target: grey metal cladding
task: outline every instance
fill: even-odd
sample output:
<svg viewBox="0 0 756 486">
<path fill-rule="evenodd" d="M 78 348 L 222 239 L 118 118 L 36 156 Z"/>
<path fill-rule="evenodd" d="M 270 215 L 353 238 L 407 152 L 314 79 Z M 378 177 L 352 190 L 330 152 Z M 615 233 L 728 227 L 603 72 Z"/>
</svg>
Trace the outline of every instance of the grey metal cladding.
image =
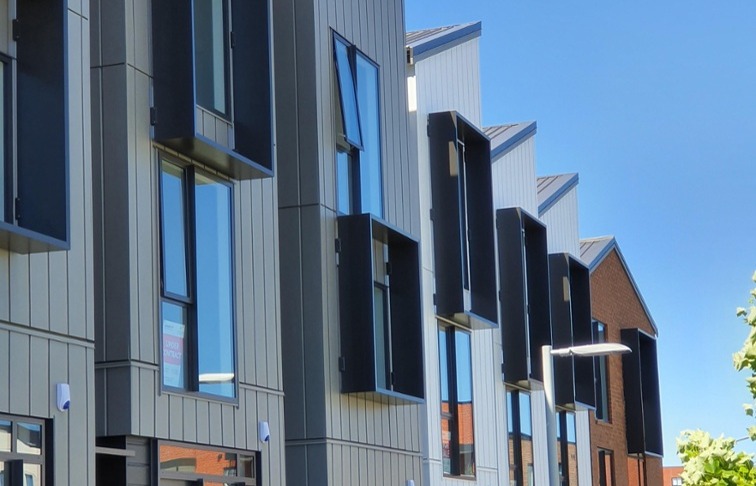
<svg viewBox="0 0 756 486">
<path fill-rule="evenodd" d="M 233 54 L 234 64 L 233 84 L 235 148 L 229 149 L 202 134 L 202 120 L 197 119 L 195 89 L 194 54 L 193 1 L 179 0 L 163 0 L 152 3 L 152 30 L 154 79 L 155 139 L 164 144 L 236 179 L 266 178 L 273 175 L 272 109 L 269 14 L 267 1 L 236 0 L 232 2 L 235 26 Z"/>
<path fill-rule="evenodd" d="M 542 381 L 541 346 L 551 344 L 551 323 L 549 295 L 549 277 L 546 226 L 521 208 L 507 208 L 496 210 L 498 243 L 502 341 L 504 354 L 504 373 L 506 382 L 515 385 L 525 385 L 531 379 Z M 528 344 L 530 359 L 528 363 Z"/>
<path fill-rule="evenodd" d="M 631 353 L 622 355 L 624 396 L 626 405 L 626 415 L 627 445 L 629 454 L 642 454 L 663 455 L 663 446 L 661 424 L 661 414 L 656 340 L 639 329 L 621 329 L 621 342 L 631 348 Z"/>
<path fill-rule="evenodd" d="M 549 266 L 551 293 L 551 315 L 553 346 L 558 348 L 593 343 L 590 301 L 589 271 L 585 265 L 567 253 L 549 254 Z M 556 388 L 555 392 L 556 404 L 564 406 L 573 405 L 577 402 L 595 408 L 594 360 L 590 358 L 559 357 L 554 362 Z"/>
<path fill-rule="evenodd" d="M 441 112 L 429 114 L 429 138 L 433 213 L 434 249 L 436 288 L 436 311 L 441 316 L 453 319 L 457 316 L 466 314 L 474 317 L 473 322 L 480 322 L 494 328 L 497 324 L 497 308 L 491 166 L 490 161 L 490 142 L 484 134 L 456 112 Z M 470 309 L 465 309 L 463 283 L 462 240 L 459 203 L 460 193 L 457 160 L 458 140 L 464 141 L 467 171 L 469 247 L 470 273 Z M 470 325 L 464 321 L 459 324 Z"/>
<path fill-rule="evenodd" d="M 67 27 L 65 2 L 54 0 L 18 1 L 17 46 L 17 152 L 18 218 L 20 227 L 42 235 L 39 239 L 42 244 L 16 245 L 14 251 L 45 251 L 51 249 L 69 249 L 68 101 L 66 74 L 67 62 Z"/>
<path fill-rule="evenodd" d="M 417 240 L 370 214 L 340 216 L 338 220 L 339 242 L 339 300 L 341 348 L 341 356 L 344 360 L 341 375 L 341 391 L 345 393 L 358 392 L 374 392 L 404 401 L 421 401 L 424 396 L 421 309 L 420 298 L 419 252 Z M 389 246 L 390 284 L 389 288 L 391 325 L 391 366 L 394 377 L 393 385 L 383 389 L 377 381 L 378 368 L 376 363 L 374 309 L 373 240 L 383 241 Z"/>
</svg>

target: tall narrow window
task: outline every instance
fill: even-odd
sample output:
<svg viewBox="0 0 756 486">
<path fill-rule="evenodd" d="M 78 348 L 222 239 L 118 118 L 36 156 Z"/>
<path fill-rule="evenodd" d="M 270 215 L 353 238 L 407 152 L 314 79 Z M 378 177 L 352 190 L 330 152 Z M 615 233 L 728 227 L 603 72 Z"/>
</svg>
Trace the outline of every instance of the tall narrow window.
<svg viewBox="0 0 756 486">
<path fill-rule="evenodd" d="M 376 369 L 378 386 L 385 389 L 390 389 L 393 384 L 391 364 L 392 360 L 390 312 L 389 295 L 389 276 L 387 271 L 388 259 L 388 245 L 381 241 L 373 239 L 374 271 L 374 308 Z"/>
<path fill-rule="evenodd" d="M 9 150 L 10 146 L 9 142 L 8 131 L 10 127 L 10 113 L 9 92 L 5 91 L 11 89 L 11 84 L 9 83 L 10 67 L 9 61 L 4 56 L 0 56 L 0 221 L 13 222 L 12 205 L 12 197 L 13 191 L 12 182 L 13 178 L 12 163 L 12 158 Z"/>
<path fill-rule="evenodd" d="M 573 412 L 561 411 L 558 414 L 558 445 L 557 452 L 559 468 L 561 480 L 561 486 L 578 486 L 577 444 L 576 441 L 576 426 L 575 415 Z"/>
<path fill-rule="evenodd" d="M 595 417 L 600 420 L 606 421 L 610 421 L 610 417 L 608 385 L 608 375 L 607 356 L 595 357 L 596 383 L 596 404 Z M 594 321 L 594 330 L 595 342 L 600 343 L 607 343 L 606 328 L 605 324 Z"/>
<path fill-rule="evenodd" d="M 507 392 L 508 437 L 509 443 L 509 477 L 511 486 L 532 486 L 534 481 L 531 409 L 530 396 L 527 392 L 514 389 Z"/>
<path fill-rule="evenodd" d="M 471 346 L 471 334 L 451 326 L 439 327 L 439 347 L 441 386 L 441 417 L 443 473 L 451 476 L 475 476 L 475 458 L 474 445 Z"/>
<path fill-rule="evenodd" d="M 462 252 L 462 276 L 463 286 L 465 290 L 470 290 L 470 266 L 469 243 L 468 210 L 467 177 L 466 173 L 467 169 L 465 158 L 465 145 L 463 141 L 457 139 L 458 151 L 457 149 L 458 159 L 458 164 L 457 169 L 459 172 L 458 182 L 459 186 L 459 210 L 460 216 L 459 220 L 460 226 L 460 236 L 461 240 L 460 244 Z"/>
<path fill-rule="evenodd" d="M 235 397 L 235 366 L 233 310 L 231 200 L 231 189 L 229 185 L 200 172 L 192 166 L 185 166 L 163 159 L 161 163 L 162 278 L 162 347 L 163 383 L 165 387 L 206 393 L 227 397 Z"/>
<path fill-rule="evenodd" d="M 382 174 L 381 151 L 379 80 L 378 65 L 342 38 L 334 34 L 334 56 L 338 105 L 336 109 L 336 142 L 337 208 L 339 212 L 346 214 L 371 213 L 379 217 L 383 217 Z"/>
<path fill-rule="evenodd" d="M 599 486 L 615 486 L 614 473 L 614 459 L 612 450 L 598 449 L 598 456 L 599 478 Z"/>
<path fill-rule="evenodd" d="M 31 486 L 43 486 L 46 482 L 46 453 L 45 449 L 46 433 L 45 422 L 35 419 L 6 416 L 0 415 L 0 485 L 12 486 L 16 485 Z"/>
<path fill-rule="evenodd" d="M 228 0 L 194 0 L 195 62 L 196 92 L 196 101 L 198 105 L 222 115 L 229 116 L 229 58 L 229 35 Z"/>
</svg>

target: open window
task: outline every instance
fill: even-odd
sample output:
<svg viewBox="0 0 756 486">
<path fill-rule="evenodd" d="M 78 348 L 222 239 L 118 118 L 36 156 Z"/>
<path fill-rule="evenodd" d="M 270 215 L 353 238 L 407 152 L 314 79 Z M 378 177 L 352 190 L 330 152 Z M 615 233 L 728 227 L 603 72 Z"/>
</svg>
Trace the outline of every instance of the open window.
<svg viewBox="0 0 756 486">
<path fill-rule="evenodd" d="M 406 401 L 422 401 L 424 397 L 422 329 L 420 299 L 419 249 L 417 240 L 370 214 L 339 216 L 338 221 L 339 300 L 340 308 L 342 393 L 361 392 L 375 393 Z"/>
<path fill-rule="evenodd" d="M 152 3 L 152 26 L 154 85 L 154 105 L 152 114 L 155 140 L 236 179 L 263 178 L 273 176 L 273 122 L 269 14 L 269 2 L 265 0 L 160 0 Z"/>
<path fill-rule="evenodd" d="M 435 300 L 436 312 L 439 317 L 470 328 L 497 327 L 497 312 L 493 209 L 490 152 L 490 141 L 480 130 L 456 112 L 442 112 L 429 114 L 430 160 L 433 207 L 432 211 L 436 290 Z"/>
<path fill-rule="evenodd" d="M 591 316 L 589 269 L 579 260 L 567 253 L 549 254 L 552 336 L 554 349 L 593 343 L 592 321 Z M 581 405 L 595 409 L 594 359 L 582 357 L 559 357 L 554 359 L 555 387 L 555 399 L 557 405 L 573 409 Z"/>
<path fill-rule="evenodd" d="M 626 422 L 628 454 L 663 456 L 663 445 L 661 425 L 661 414 L 656 340 L 651 336 L 638 329 L 622 329 L 621 334 L 622 343 L 630 347 L 631 352 L 622 356 L 624 393 L 626 408 Z"/>
<path fill-rule="evenodd" d="M 502 341 L 504 350 L 504 378 L 507 383 L 528 388 L 530 380 L 542 381 L 541 346 L 551 344 L 551 328 L 548 256 L 546 226 L 521 208 L 508 208 L 496 210 L 497 241 L 498 245 Z"/>
<path fill-rule="evenodd" d="M 21 253 L 69 249 L 68 110 L 68 95 L 66 79 L 66 58 L 67 48 L 65 3 L 52 0 L 18 0 L 10 44 L 10 52 L 0 54 L 0 247 Z"/>
<path fill-rule="evenodd" d="M 342 37 L 333 33 L 334 60 L 338 105 L 336 109 L 336 142 L 337 208 L 340 214 L 357 214 L 369 212 L 378 217 L 383 217 L 383 200 L 380 123 L 379 66 Z"/>
</svg>

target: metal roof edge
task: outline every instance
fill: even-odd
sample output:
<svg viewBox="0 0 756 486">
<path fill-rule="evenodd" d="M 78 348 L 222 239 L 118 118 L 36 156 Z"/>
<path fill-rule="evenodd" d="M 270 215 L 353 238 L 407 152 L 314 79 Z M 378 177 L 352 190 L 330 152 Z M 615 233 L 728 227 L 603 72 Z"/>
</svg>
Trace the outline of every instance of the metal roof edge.
<svg viewBox="0 0 756 486">
<path fill-rule="evenodd" d="M 538 213 L 540 217 L 549 209 L 561 199 L 565 194 L 579 183 L 579 174 L 575 173 L 562 187 L 549 197 L 541 203 L 538 207 Z"/>
<path fill-rule="evenodd" d="M 456 46 L 470 40 L 481 36 L 482 30 L 482 22 L 478 21 L 467 25 L 457 29 L 453 29 L 438 36 L 421 42 L 414 47 L 408 46 L 411 50 L 411 58 L 413 63 L 420 61 L 438 53 Z"/>
<path fill-rule="evenodd" d="M 592 273 L 608 255 L 613 250 L 615 250 L 635 292 L 655 333 L 654 337 L 658 337 L 659 332 L 658 327 L 655 322 L 640 291 L 634 278 L 620 249 L 615 237 L 612 237 L 610 242 L 594 259 L 589 265 L 590 273 Z"/>
<path fill-rule="evenodd" d="M 537 124 L 536 120 L 531 122 L 523 122 L 528 124 L 507 140 L 493 149 L 491 151 L 491 158 L 492 162 L 497 158 L 502 156 L 514 149 L 520 144 L 532 136 L 537 132 Z"/>
</svg>

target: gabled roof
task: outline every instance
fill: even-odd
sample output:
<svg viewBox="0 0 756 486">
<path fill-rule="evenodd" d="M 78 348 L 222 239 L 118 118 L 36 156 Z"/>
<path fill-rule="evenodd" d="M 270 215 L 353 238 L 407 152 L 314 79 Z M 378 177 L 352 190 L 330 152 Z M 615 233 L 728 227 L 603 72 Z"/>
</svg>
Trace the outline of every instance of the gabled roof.
<svg viewBox="0 0 756 486">
<path fill-rule="evenodd" d="M 579 181 L 579 177 L 577 173 L 563 174 L 539 177 L 537 179 L 538 212 L 540 216 L 562 198 L 569 190 L 577 185 Z"/>
<path fill-rule="evenodd" d="M 491 139 L 491 161 L 505 154 L 536 133 L 537 125 L 535 121 L 522 122 L 510 124 L 498 125 L 484 128 L 484 132 Z"/>
<path fill-rule="evenodd" d="M 453 47 L 474 38 L 480 37 L 482 29 L 482 23 L 480 21 L 469 23 L 421 30 L 406 33 L 407 61 L 411 64 Z"/>
<path fill-rule="evenodd" d="M 603 236 L 603 237 L 580 239 L 580 247 L 581 259 L 587 264 L 591 273 L 595 270 L 612 250 L 615 250 L 633 288 L 656 335 L 658 335 L 658 329 L 652 316 L 633 277 L 618 245 L 614 236 Z"/>
</svg>

